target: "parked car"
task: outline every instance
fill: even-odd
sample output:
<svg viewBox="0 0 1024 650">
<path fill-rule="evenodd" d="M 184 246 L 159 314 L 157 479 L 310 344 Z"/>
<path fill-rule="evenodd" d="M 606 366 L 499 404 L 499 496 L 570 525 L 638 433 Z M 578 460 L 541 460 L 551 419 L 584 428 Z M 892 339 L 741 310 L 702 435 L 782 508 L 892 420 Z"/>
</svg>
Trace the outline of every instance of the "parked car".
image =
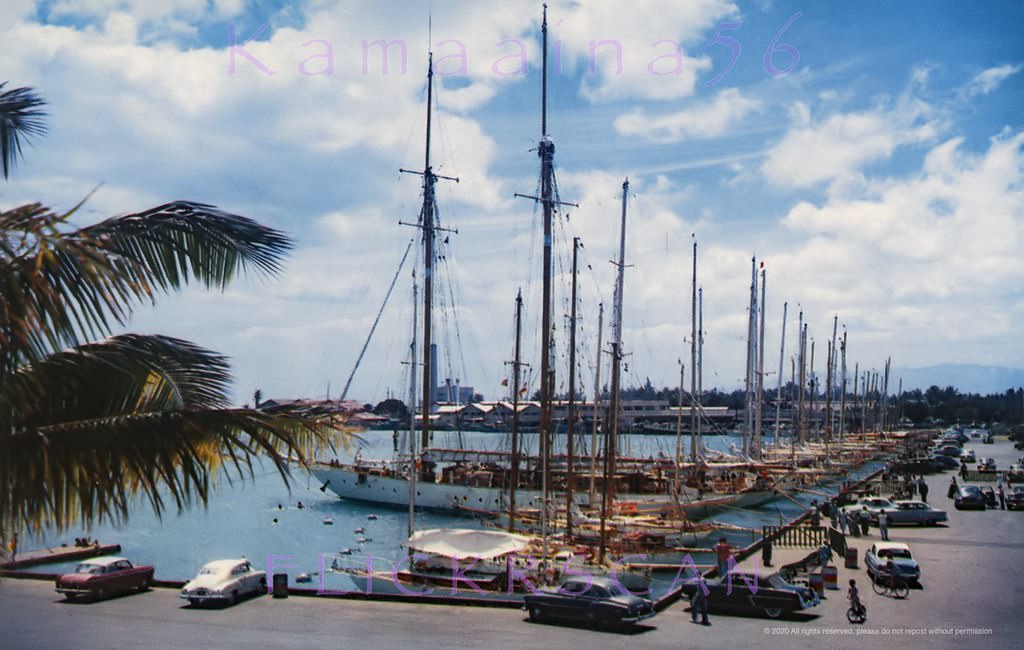
<svg viewBox="0 0 1024 650">
<path fill-rule="evenodd" d="M 931 474 L 940 471 L 941 467 L 933 460 L 927 457 L 919 457 L 907 460 L 899 461 L 893 464 L 892 469 L 895 472 L 901 474 Z"/>
<path fill-rule="evenodd" d="M 982 442 L 984 444 L 992 444 L 995 442 L 991 433 L 984 435 Z"/>
<path fill-rule="evenodd" d="M 960 456 L 960 460 L 965 462 L 972 463 L 978 462 L 977 461 L 976 455 L 974 450 L 965 450 Z"/>
<path fill-rule="evenodd" d="M 254 569 L 247 559 L 227 559 L 209 562 L 201 568 L 197 576 L 186 584 L 180 593 L 180 598 L 188 600 L 191 605 L 214 603 L 237 603 L 244 595 L 266 593 L 267 589 L 266 573 Z"/>
<path fill-rule="evenodd" d="M 721 578 L 705 581 L 709 593 L 709 610 L 713 613 L 728 613 L 742 615 L 766 616 L 770 618 L 775 618 L 815 606 L 821 600 L 816 596 L 812 596 L 808 593 L 809 589 L 787 582 L 777 573 L 765 575 L 734 571 Z M 695 581 L 689 581 L 682 586 L 683 594 L 692 599 L 700 585 Z"/>
<path fill-rule="evenodd" d="M 1006 494 L 1006 506 L 1008 510 L 1020 510 L 1024 509 L 1024 486 L 1015 486 Z"/>
<path fill-rule="evenodd" d="M 920 574 L 920 568 L 917 562 L 913 558 L 909 546 L 905 543 L 882 541 L 874 544 L 866 551 L 864 559 L 868 574 L 873 580 L 878 578 L 879 573 L 886 573 L 888 564 L 891 560 L 895 576 L 901 577 L 909 581 L 919 580 Z"/>
<path fill-rule="evenodd" d="M 937 455 L 932 455 L 931 460 L 943 470 L 956 469 L 960 467 L 960 461 L 955 456 L 947 455 Z"/>
<path fill-rule="evenodd" d="M 523 608 L 529 613 L 530 621 L 557 619 L 584 622 L 596 627 L 612 627 L 632 624 L 654 616 L 655 612 L 651 601 L 629 593 L 614 579 L 601 576 L 584 576 L 565 579 L 557 589 L 542 590 L 525 595 Z"/>
<path fill-rule="evenodd" d="M 986 500 L 979 486 L 966 484 L 960 487 L 954 498 L 954 505 L 957 510 L 974 509 L 984 510 L 986 507 Z"/>
<path fill-rule="evenodd" d="M 878 516 L 881 510 L 886 510 L 887 513 L 895 509 L 895 503 L 889 499 L 881 497 L 866 497 L 859 500 L 855 503 L 844 507 L 840 509 L 843 513 L 850 512 L 859 515 L 866 507 L 870 522 L 877 525 L 878 521 Z"/>
<path fill-rule="evenodd" d="M 133 566 L 130 561 L 122 557 L 105 556 L 85 560 L 78 565 L 74 572 L 62 575 L 56 579 L 56 592 L 63 594 L 70 602 L 82 596 L 98 600 L 110 595 L 133 591 L 146 591 L 152 583 L 154 570 L 152 566 Z"/>
<path fill-rule="evenodd" d="M 962 451 L 960 447 L 955 445 L 947 445 L 936 449 L 933 455 L 936 456 L 948 456 L 953 458 L 957 458 L 961 455 Z"/>
<path fill-rule="evenodd" d="M 949 520 L 946 512 L 934 508 L 925 502 L 910 500 L 900 500 L 893 502 L 894 509 L 886 511 L 890 524 L 911 524 L 932 525 Z"/>
<path fill-rule="evenodd" d="M 1024 464 L 1017 463 L 1019 464 L 1011 464 L 1006 474 L 1007 480 L 1013 482 L 1024 482 Z"/>
<path fill-rule="evenodd" d="M 985 461 L 978 464 L 978 471 L 995 471 L 997 467 L 996 462 L 994 458 L 986 458 Z"/>
</svg>

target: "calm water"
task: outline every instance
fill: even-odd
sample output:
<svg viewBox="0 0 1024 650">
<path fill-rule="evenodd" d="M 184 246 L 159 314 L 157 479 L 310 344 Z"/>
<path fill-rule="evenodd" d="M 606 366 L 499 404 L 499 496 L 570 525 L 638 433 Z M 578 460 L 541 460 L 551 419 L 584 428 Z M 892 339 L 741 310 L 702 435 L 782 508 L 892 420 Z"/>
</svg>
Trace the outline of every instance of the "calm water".
<svg viewBox="0 0 1024 650">
<path fill-rule="evenodd" d="M 222 479 L 207 508 L 195 507 L 180 514 L 171 512 L 158 520 L 147 503 L 140 501 L 129 521 L 120 526 L 100 525 L 89 530 L 73 529 L 63 533 L 48 532 L 39 539 L 24 539 L 24 549 L 73 543 L 74 537 L 89 536 L 106 543 L 120 543 L 123 555 L 139 564 L 154 564 L 157 579 L 176 580 L 192 578 L 203 563 L 214 559 L 245 556 L 264 569 L 273 561 L 272 572 L 286 572 L 293 578 L 299 574 L 319 571 L 321 563 L 330 565 L 331 555 L 350 548 L 355 556 L 373 555 L 375 568 L 386 568 L 404 556 L 399 544 L 407 538 L 408 510 L 344 500 L 322 491 L 316 479 L 297 470 L 289 492 L 276 470 L 261 469 L 254 480 Z M 803 510 L 788 499 L 780 498 L 756 510 L 730 510 L 712 519 L 732 525 L 757 528 L 796 518 Z M 674 436 L 626 436 L 632 456 L 675 455 Z M 481 527 L 474 517 L 446 513 L 417 512 L 417 528 Z M 372 431 L 363 433 L 358 447 L 363 458 L 380 458 L 392 455 L 392 433 Z M 462 443 L 467 447 L 499 450 L 508 445 L 506 433 L 461 433 Z M 724 451 L 741 441 L 737 436 L 705 437 L 707 447 Z M 436 432 L 434 446 L 459 447 L 459 433 Z M 750 532 L 730 531 L 725 534 L 734 545 L 745 546 L 755 539 Z M 349 588 L 332 575 L 326 577 L 325 588 Z M 821 496 L 795 492 L 793 496 L 804 505 Z M 66 563 L 42 569 L 54 572 L 69 570 L 72 566 Z M 831 494 L 838 492 L 838 483 L 814 489 Z M 526 434 L 527 448 L 536 448 L 537 435 Z M 695 562 L 713 562 L 709 557 L 694 557 Z M 356 448 L 340 454 L 343 458 L 355 454 Z M 333 525 L 324 524 L 325 517 L 333 520 Z M 685 450 L 689 448 L 689 439 L 684 437 Z"/>
</svg>

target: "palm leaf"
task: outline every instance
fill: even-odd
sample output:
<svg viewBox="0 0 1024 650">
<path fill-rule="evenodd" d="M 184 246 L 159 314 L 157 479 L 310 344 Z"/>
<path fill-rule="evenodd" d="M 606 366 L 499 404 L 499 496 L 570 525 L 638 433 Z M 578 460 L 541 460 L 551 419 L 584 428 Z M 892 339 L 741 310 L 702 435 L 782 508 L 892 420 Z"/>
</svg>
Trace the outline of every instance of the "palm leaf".
<svg viewBox="0 0 1024 650">
<path fill-rule="evenodd" d="M 0 159 L 2 163 L 3 177 L 7 179 L 21 153 L 23 139 L 27 141 L 30 136 L 45 134 L 46 128 L 42 119 L 46 113 L 40 109 L 46 103 L 29 88 L 16 88 L 4 90 L 7 82 L 1 82 L 0 87 Z"/>
<path fill-rule="evenodd" d="M 77 421 L 21 430 L 0 439 L 0 529 L 38 532 L 51 526 L 62 530 L 77 521 L 85 526 L 101 520 L 118 523 L 127 519 L 134 496 L 142 493 L 159 517 L 166 510 L 168 497 L 179 511 L 196 501 L 205 504 L 211 492 L 212 479 L 223 458 L 227 460 L 240 478 L 252 477 L 254 457 L 265 453 L 287 483 L 290 475 L 288 458 L 304 463 L 313 445 L 328 443 L 340 429 L 339 422 L 281 415 L 269 416 L 253 409 L 189 409 L 150 412 Z"/>
<path fill-rule="evenodd" d="M 225 286 L 239 270 L 251 268 L 263 273 L 277 272 L 282 257 L 292 246 L 285 234 L 205 204 L 177 200 L 141 213 L 120 216 L 83 229 L 66 232 L 66 222 L 71 213 L 57 214 L 37 203 L 0 213 L 0 351 L 0 375 L 28 362 L 41 359 L 51 352 L 110 334 L 113 322 L 124 324 L 138 300 L 153 300 L 155 291 L 181 287 L 193 276 L 208 286 Z"/>
</svg>

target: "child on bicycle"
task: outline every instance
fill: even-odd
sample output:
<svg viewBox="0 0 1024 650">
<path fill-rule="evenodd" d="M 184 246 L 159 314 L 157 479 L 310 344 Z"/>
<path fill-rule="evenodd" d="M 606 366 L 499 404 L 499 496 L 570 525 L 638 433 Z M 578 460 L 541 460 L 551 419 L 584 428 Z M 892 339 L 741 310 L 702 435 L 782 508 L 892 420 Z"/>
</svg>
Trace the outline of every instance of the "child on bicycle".
<svg viewBox="0 0 1024 650">
<path fill-rule="evenodd" d="M 859 598 L 859 593 L 855 579 L 849 579 L 848 600 L 850 600 L 852 609 L 859 611 L 863 608 Z"/>
</svg>

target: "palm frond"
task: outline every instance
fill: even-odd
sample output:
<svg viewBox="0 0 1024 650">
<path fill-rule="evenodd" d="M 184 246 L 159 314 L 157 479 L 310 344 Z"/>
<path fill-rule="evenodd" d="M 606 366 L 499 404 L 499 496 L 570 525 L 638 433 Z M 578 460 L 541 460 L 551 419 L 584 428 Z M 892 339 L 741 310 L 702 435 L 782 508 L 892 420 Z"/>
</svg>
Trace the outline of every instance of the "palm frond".
<svg viewBox="0 0 1024 650">
<path fill-rule="evenodd" d="M 0 438 L 0 530 L 17 530 L 23 527 L 33 533 L 52 526 L 60 530 L 77 522 L 86 525 L 99 521 L 120 522 L 127 519 L 134 496 L 143 494 L 159 517 L 165 510 L 169 498 L 179 511 L 195 502 L 205 504 L 210 496 L 214 473 L 224 458 L 241 478 L 252 477 L 254 458 L 265 453 L 287 483 L 290 475 L 288 458 L 304 463 L 314 445 L 330 444 L 342 429 L 340 421 L 329 419 L 318 420 L 282 415 L 270 416 L 252 409 L 183 409 L 100 418 L 25 429 Z"/>
<path fill-rule="evenodd" d="M 42 118 L 47 114 L 40 108 L 46 104 L 31 88 L 15 88 L 4 90 L 8 82 L 0 82 L 0 159 L 2 163 L 3 176 L 6 180 L 22 152 L 22 141 L 28 141 L 30 136 L 44 134 L 46 129 Z"/>
<path fill-rule="evenodd" d="M 97 343 L 87 344 L 52 355 L 45 360 L 25 365 L 0 382 L 0 430 L 16 431 L 49 426 L 61 423 L 185 408 L 225 408 L 229 403 L 228 389 L 231 379 L 226 358 L 180 339 L 156 335 L 123 334 Z"/>
<path fill-rule="evenodd" d="M 118 217 L 75 231 L 66 231 L 67 214 L 57 214 L 39 204 L 26 205 L 0 213 L 0 346 L 0 373 L 9 372 L 23 363 L 44 358 L 49 353 L 110 334 L 112 322 L 124 324 L 136 302 L 154 299 L 154 291 L 178 288 L 194 276 L 208 286 L 224 286 L 238 271 L 251 267 L 268 274 L 278 270 L 282 256 L 291 248 L 291 242 L 284 233 L 204 204 L 177 201 L 140 213 Z"/>
</svg>

